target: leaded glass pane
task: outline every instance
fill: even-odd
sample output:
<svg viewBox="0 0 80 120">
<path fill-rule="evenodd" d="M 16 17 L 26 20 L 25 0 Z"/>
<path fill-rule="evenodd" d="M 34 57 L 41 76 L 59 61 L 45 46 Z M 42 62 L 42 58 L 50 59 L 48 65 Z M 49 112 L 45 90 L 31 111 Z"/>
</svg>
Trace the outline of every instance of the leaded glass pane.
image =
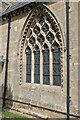
<svg viewBox="0 0 80 120">
<path fill-rule="evenodd" d="M 60 61 L 60 53 L 53 52 L 53 59 L 54 63 L 59 63 Z"/>
<path fill-rule="evenodd" d="M 50 83 L 50 76 L 49 75 L 45 75 L 44 77 L 43 75 L 43 84 L 49 85 Z"/>
<path fill-rule="evenodd" d="M 38 64 L 40 63 L 40 53 L 41 52 L 38 51 L 34 52 L 35 58 L 35 63 Z"/>
<path fill-rule="evenodd" d="M 55 43 L 53 53 L 53 84 L 59 86 L 61 85 L 61 70 L 60 57 L 60 49 L 57 43 Z"/>
<path fill-rule="evenodd" d="M 59 86 L 61 86 L 61 76 L 56 76 L 58 75 L 54 76 L 56 75 L 53 76 L 54 81 L 54 85 Z"/>
<path fill-rule="evenodd" d="M 26 73 L 30 75 L 31 73 L 31 65 L 28 65 L 27 63 L 26 69 Z"/>
<path fill-rule="evenodd" d="M 41 34 L 40 34 L 37 39 L 40 43 L 42 45 L 44 41 L 45 40 L 43 35 Z"/>
<path fill-rule="evenodd" d="M 31 83 L 31 77 L 29 73 L 29 75 L 27 74 L 25 75 L 27 76 L 26 81 L 27 83 Z"/>
<path fill-rule="evenodd" d="M 46 37 L 49 42 L 50 42 L 51 44 L 54 39 L 54 35 L 50 32 L 49 32 Z"/>
<path fill-rule="evenodd" d="M 43 52 L 44 56 L 43 58 L 44 64 L 48 64 L 49 62 L 49 50 L 48 49 Z"/>
<path fill-rule="evenodd" d="M 61 70 L 60 66 L 60 62 L 59 64 L 55 63 L 57 64 L 53 64 L 53 75 L 60 75 L 60 68 Z"/>
<path fill-rule="evenodd" d="M 52 24 L 51 27 L 54 31 L 55 33 L 59 30 L 58 29 L 55 24 Z"/>
<path fill-rule="evenodd" d="M 49 50 L 47 46 L 46 45 L 44 46 L 45 50 L 43 52 L 43 84 L 45 84 L 49 85 L 50 83 L 50 72 L 49 68 L 50 70 L 49 65 Z"/>
<path fill-rule="evenodd" d="M 35 37 L 31 36 L 31 39 L 30 37 L 29 41 L 32 45 L 32 47 L 35 43 Z"/>
<path fill-rule="evenodd" d="M 27 48 L 26 51 L 27 51 L 26 54 L 26 82 L 29 82 L 30 84 L 31 80 L 31 52 L 30 48 Z"/>
<path fill-rule="evenodd" d="M 36 65 L 35 63 L 35 74 L 39 74 L 40 73 L 40 69 L 39 64 Z"/>
<path fill-rule="evenodd" d="M 34 83 L 40 83 L 40 75 L 35 75 L 34 73 L 35 78 L 34 79 Z"/>
<path fill-rule="evenodd" d="M 46 33 L 49 31 L 49 27 L 46 23 L 42 26 L 42 30 Z"/>
<path fill-rule="evenodd" d="M 33 30 L 36 35 L 38 35 L 40 32 L 40 28 L 36 25 Z"/>
<path fill-rule="evenodd" d="M 44 15 L 40 14 L 38 17 L 38 20 L 41 25 L 43 24 L 45 20 Z"/>
<path fill-rule="evenodd" d="M 40 52 L 38 47 L 34 53 L 34 83 L 40 83 Z"/>
<path fill-rule="evenodd" d="M 27 63 L 28 65 L 31 64 L 31 55 L 27 53 L 28 58 L 27 59 Z"/>
<path fill-rule="evenodd" d="M 60 53 L 59 52 L 60 50 L 58 44 L 54 43 L 54 52 Z"/>
<path fill-rule="evenodd" d="M 50 74 L 49 65 L 48 63 L 46 66 L 46 63 L 43 67 L 44 75 L 49 75 Z"/>
</svg>

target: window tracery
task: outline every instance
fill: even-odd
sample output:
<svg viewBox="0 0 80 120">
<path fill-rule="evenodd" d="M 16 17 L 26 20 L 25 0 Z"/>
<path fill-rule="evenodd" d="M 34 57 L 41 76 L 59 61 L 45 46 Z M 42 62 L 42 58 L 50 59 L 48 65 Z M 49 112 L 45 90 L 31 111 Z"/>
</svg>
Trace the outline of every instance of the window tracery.
<svg viewBox="0 0 80 120">
<path fill-rule="evenodd" d="M 50 81 L 53 80 L 53 85 L 60 86 L 64 83 L 61 82 L 63 81 L 62 72 L 61 72 L 63 68 L 62 65 L 61 61 L 62 55 L 62 39 L 60 31 L 57 23 L 54 16 L 44 7 L 41 8 L 39 12 L 39 5 L 33 12 L 31 16 L 29 17 L 32 19 L 28 20 L 28 21 L 26 29 L 27 29 L 27 35 L 26 33 L 27 39 L 26 37 L 27 43 L 27 48 L 30 44 L 33 50 L 34 49 L 35 49 L 33 55 L 34 53 L 34 62 L 32 60 L 33 58 L 31 57 L 32 51 L 28 50 L 29 52 L 26 53 L 26 58 L 28 61 L 28 56 L 32 58 L 30 60 L 30 66 L 27 62 L 27 66 L 30 67 L 34 63 L 34 83 L 42 83 L 41 80 L 41 71 L 40 67 L 42 64 L 43 80 L 43 84 L 50 85 Z M 31 78 L 30 76 L 32 73 L 30 68 L 27 70 L 26 68 L 26 77 L 28 77 L 28 72 L 30 80 L 28 78 L 28 82 L 31 82 Z M 51 71 L 50 67 L 50 64 L 54 67 L 53 68 Z M 50 79 L 50 75 L 52 74 L 52 79 Z M 42 58 L 40 57 L 41 53 L 43 55 Z M 43 61 L 41 64 L 41 60 L 39 59 L 43 59 Z M 35 14 L 35 11 L 37 11 L 37 14 Z M 52 63 L 49 62 L 51 61 L 52 58 Z M 22 37 L 25 38 L 25 36 Z M 51 51 L 51 56 L 50 54 Z M 27 81 L 27 78 L 26 79 Z"/>
</svg>

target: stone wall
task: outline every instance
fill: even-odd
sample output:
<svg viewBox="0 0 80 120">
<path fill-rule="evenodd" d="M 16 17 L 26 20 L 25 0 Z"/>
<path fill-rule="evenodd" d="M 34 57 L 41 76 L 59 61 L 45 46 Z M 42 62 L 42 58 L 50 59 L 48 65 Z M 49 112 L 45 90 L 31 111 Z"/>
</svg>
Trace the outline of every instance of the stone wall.
<svg viewBox="0 0 80 120">
<path fill-rule="evenodd" d="M 63 38 L 63 46 L 64 50 L 63 57 L 63 67 L 64 65 L 63 74 L 63 91 L 61 91 L 61 87 L 55 86 L 40 85 L 34 84 L 29 84 L 22 82 L 21 86 L 19 83 L 19 52 L 20 44 L 22 33 L 23 27 L 27 18 L 28 13 L 27 11 L 21 14 L 14 17 L 12 17 L 11 21 L 10 40 L 9 54 L 9 58 L 8 79 L 8 87 L 7 98 L 22 102 L 23 103 L 24 103 L 22 107 L 19 103 L 17 104 L 14 102 L 12 103 L 10 107 L 18 109 L 24 108 L 26 112 L 26 110 L 25 103 L 27 107 L 27 103 L 29 108 L 30 106 L 30 112 L 34 105 L 37 113 L 38 106 L 49 110 L 64 112 L 66 113 L 66 88 L 67 84 L 66 75 L 66 7 L 64 2 L 59 2 L 55 3 L 47 4 L 48 7 L 52 12 L 55 16 L 58 21 L 60 26 L 62 30 Z M 79 65 L 78 56 L 78 40 L 79 42 L 78 35 L 78 3 L 76 2 L 72 3 L 70 3 L 70 53 L 71 57 L 70 62 L 70 87 L 71 103 L 71 107 L 70 112 L 73 114 L 78 115 L 78 63 Z M 3 22 L 3 23 L 0 27 L 2 27 L 2 51 L 1 53 L 4 57 L 5 58 L 6 49 L 7 35 L 7 20 Z M 3 82 L 4 80 L 4 74 L 5 66 L 4 66 L 2 74 L 3 78 Z M 10 94 L 8 94 L 9 92 L 10 90 Z M 47 111 L 46 114 L 48 115 Z"/>
</svg>

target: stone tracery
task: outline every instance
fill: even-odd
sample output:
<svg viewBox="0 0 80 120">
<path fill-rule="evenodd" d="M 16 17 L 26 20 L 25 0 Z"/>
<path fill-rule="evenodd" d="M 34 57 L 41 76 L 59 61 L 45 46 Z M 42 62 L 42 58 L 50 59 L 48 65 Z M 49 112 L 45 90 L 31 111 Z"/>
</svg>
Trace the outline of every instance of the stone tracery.
<svg viewBox="0 0 80 120">
<path fill-rule="evenodd" d="M 48 44 L 49 50 L 53 51 L 55 47 L 54 48 L 54 43 L 58 44 L 58 47 L 60 51 L 60 65 L 64 64 L 61 62 L 63 62 L 61 58 L 63 52 L 61 51 L 63 50 L 62 47 L 63 47 L 62 44 L 63 44 L 62 42 L 62 38 L 60 30 L 57 22 L 54 16 L 43 6 L 41 7 L 40 5 L 40 10 L 39 11 L 39 6 L 37 7 L 36 8 L 32 13 L 29 20 L 28 21 L 26 27 L 24 31 L 23 37 L 21 43 L 21 47 L 20 52 L 23 53 L 21 52 L 24 45 L 24 41 L 26 40 L 28 41 L 27 46 L 31 45 L 32 49 L 34 49 L 35 45 L 41 46 L 39 47 L 43 49 L 39 51 L 43 51 L 44 49 L 44 45 L 46 42 L 47 46 Z M 64 74 L 60 72 L 60 73 L 61 81 L 64 81 L 62 80 L 63 78 L 61 76 L 61 74 Z M 60 70 L 61 69 L 60 71 L 63 69 L 64 68 L 60 66 Z M 22 64 L 22 58 L 19 59 L 21 59 L 20 63 Z M 25 35 L 25 31 L 27 31 L 26 33 Z M 21 71 L 20 74 L 21 76 Z M 36 15 L 35 13 L 36 11 Z M 61 83 L 62 85 L 62 82 Z"/>
</svg>

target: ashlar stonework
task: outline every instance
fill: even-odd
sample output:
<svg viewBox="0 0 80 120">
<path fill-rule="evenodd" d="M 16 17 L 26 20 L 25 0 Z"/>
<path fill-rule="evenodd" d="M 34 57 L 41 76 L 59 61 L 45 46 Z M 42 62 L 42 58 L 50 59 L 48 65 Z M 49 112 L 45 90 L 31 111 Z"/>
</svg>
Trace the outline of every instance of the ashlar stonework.
<svg viewBox="0 0 80 120">
<path fill-rule="evenodd" d="M 6 106 L 24 113 L 29 113 L 29 114 L 46 116 L 50 117 L 54 117 L 54 111 L 58 111 L 62 113 L 66 113 L 67 85 L 67 76 L 66 78 L 67 73 L 66 68 L 67 68 L 66 49 L 66 7 L 65 2 L 54 2 L 56 3 L 50 2 L 52 3 L 32 3 L 28 4 L 20 9 L 10 12 L 11 17 L 10 40 L 9 47 L 8 70 L 7 88 L 6 101 Z M 76 116 L 80 116 L 79 99 L 80 95 L 79 96 L 80 74 L 80 69 L 79 71 L 80 62 L 79 58 L 80 58 L 80 50 L 79 46 L 80 44 L 79 39 L 80 35 L 79 33 L 80 29 L 79 24 L 80 13 L 79 12 L 80 6 L 80 2 L 70 2 L 70 9 L 69 13 L 70 17 L 69 19 L 70 23 L 70 34 L 69 32 L 70 38 L 70 49 L 69 47 L 71 57 L 70 62 L 70 94 L 71 98 L 70 107 L 70 112 L 71 114 Z M 6 51 L 7 41 L 8 23 L 7 14 L 3 14 L 2 17 L 2 24 L 0 24 L 0 56 L 2 56 L 6 61 Z M 0 77 L 2 80 L 3 88 L 4 86 L 5 66 L 5 62 L 4 65 L 1 74 L 0 72 Z M 55 61 L 59 60 L 58 61 L 58 63 L 53 62 L 53 53 L 55 55 L 54 50 L 56 50 L 57 58 L 55 57 Z M 30 58 L 28 62 L 30 63 L 26 65 L 26 55 L 27 53 Z M 36 65 L 35 59 L 39 58 L 38 61 L 38 68 Z M 56 63 L 58 68 L 56 73 L 53 66 L 56 66 Z M 57 117 L 65 117 L 67 116 L 61 114 Z M 44 63 L 48 58 L 48 63 L 44 64 Z M 28 71 L 26 74 L 26 70 L 28 65 Z M 46 53 L 45 60 L 43 54 L 45 53 L 45 55 Z M 37 56 L 36 58 L 34 55 L 35 53 Z M 42 68 L 46 65 L 45 69 Z M 27 76 L 29 80 L 27 80 L 26 76 Z M 60 55 L 58 59 L 58 57 L 59 53 Z M 29 56 L 31 55 L 32 57 Z"/>
</svg>

